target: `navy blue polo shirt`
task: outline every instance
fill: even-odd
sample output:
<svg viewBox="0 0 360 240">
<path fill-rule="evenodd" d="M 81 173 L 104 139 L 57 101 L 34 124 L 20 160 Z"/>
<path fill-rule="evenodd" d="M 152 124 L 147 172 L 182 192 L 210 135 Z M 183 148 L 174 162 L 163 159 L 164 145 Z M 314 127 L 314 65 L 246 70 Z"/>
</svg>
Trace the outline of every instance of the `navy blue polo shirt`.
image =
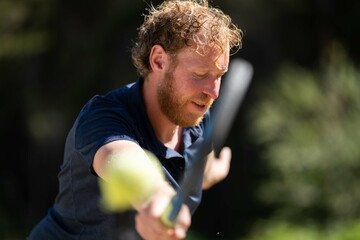
<svg viewBox="0 0 360 240">
<path fill-rule="evenodd" d="M 206 113 L 204 120 L 197 126 L 184 129 L 183 134 L 182 151 L 178 152 L 168 148 L 157 139 L 146 113 L 142 93 L 143 79 L 139 78 L 137 82 L 112 91 L 103 96 L 96 95 L 85 105 L 81 111 L 68 135 L 65 146 L 64 159 L 59 175 L 59 191 L 53 207 L 48 214 L 35 228 L 28 239 L 107 239 L 115 224 L 123 226 L 124 231 L 134 229 L 134 212 L 130 211 L 117 216 L 119 221 L 115 222 L 114 215 L 103 211 L 99 204 L 101 195 L 98 186 L 98 177 L 91 167 L 96 152 L 103 145 L 116 140 L 129 140 L 150 151 L 156 155 L 160 161 L 167 179 L 175 189 L 179 189 L 179 182 L 182 176 L 186 176 L 187 171 L 197 159 L 192 158 L 197 149 L 193 147 L 203 140 L 205 126 L 209 121 L 209 113 Z M 201 201 L 202 187 L 202 174 L 199 173 L 198 178 L 185 202 L 193 213 Z M 201 159 L 203 167 L 205 161 Z"/>
</svg>

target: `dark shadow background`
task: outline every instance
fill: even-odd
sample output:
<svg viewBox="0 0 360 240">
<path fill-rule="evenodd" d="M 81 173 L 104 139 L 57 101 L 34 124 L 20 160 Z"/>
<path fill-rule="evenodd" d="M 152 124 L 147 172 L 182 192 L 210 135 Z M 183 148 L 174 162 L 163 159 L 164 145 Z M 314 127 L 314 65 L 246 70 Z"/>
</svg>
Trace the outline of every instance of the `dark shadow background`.
<svg viewBox="0 0 360 240">
<path fill-rule="evenodd" d="M 98 0 L 80 1 L 42 0 L 0 0 L 0 132 L 2 141 L 0 171 L 0 239 L 24 238 L 33 226 L 45 215 L 57 192 L 57 174 L 62 160 L 65 137 L 83 104 L 95 94 L 101 94 L 135 80 L 136 74 L 130 58 L 130 48 L 149 2 L 141 0 L 125 1 Z M 265 1 L 255 0 L 215 0 L 211 3 L 228 13 L 245 33 L 243 49 L 232 57 L 241 57 L 251 62 L 255 69 L 254 79 L 227 142 L 233 149 L 234 157 L 230 174 L 226 180 L 205 193 L 203 201 L 193 219 L 192 229 L 212 239 L 230 239 L 245 235 L 254 222 L 271 214 L 271 210 L 261 205 L 254 196 L 258 181 L 267 177 L 266 169 L 258 159 L 261 149 L 249 139 L 246 118 L 248 112 L 261 94 L 260 90 L 271 84 L 271 77 L 279 65 L 285 62 L 293 62 L 309 69 L 314 68 L 324 47 L 333 41 L 338 41 L 345 47 L 351 59 L 358 63 L 360 55 L 360 2 L 355 0 L 269 0 Z M 153 1 L 154 6 L 161 1 Z"/>
</svg>

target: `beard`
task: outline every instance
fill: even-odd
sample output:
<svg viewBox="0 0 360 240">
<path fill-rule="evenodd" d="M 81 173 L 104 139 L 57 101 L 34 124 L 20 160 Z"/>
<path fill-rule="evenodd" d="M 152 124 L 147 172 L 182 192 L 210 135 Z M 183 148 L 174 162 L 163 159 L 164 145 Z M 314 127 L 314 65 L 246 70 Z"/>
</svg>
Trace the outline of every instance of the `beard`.
<svg viewBox="0 0 360 240">
<path fill-rule="evenodd" d="M 168 71 L 165 75 L 165 77 L 158 86 L 157 91 L 159 105 L 161 110 L 167 117 L 171 122 L 182 127 L 192 127 L 198 125 L 202 121 L 206 111 L 210 108 L 214 100 L 208 96 L 202 93 L 190 99 L 184 98 L 184 97 L 175 86 L 175 80 L 171 71 Z M 191 112 L 185 109 L 187 105 L 195 103 L 205 103 L 204 113 L 196 112 Z"/>
</svg>

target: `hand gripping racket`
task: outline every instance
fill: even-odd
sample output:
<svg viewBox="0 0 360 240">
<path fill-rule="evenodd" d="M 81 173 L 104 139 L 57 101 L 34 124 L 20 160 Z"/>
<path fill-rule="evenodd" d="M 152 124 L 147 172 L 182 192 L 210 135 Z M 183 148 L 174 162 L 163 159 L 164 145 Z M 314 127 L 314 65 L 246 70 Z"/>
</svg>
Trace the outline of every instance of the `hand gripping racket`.
<svg viewBox="0 0 360 240">
<path fill-rule="evenodd" d="M 213 144 L 215 150 L 219 150 L 223 143 L 232 125 L 237 112 L 246 94 L 246 92 L 251 81 L 253 73 L 253 66 L 248 62 L 238 58 L 230 61 L 229 71 L 225 77 L 226 77 L 222 87 L 221 93 L 219 98 L 214 106 L 212 122 L 205 131 L 208 134 L 205 136 L 204 143 L 199 147 L 196 158 L 198 160 L 190 170 L 189 178 L 184 179 L 180 186 L 181 186 L 165 210 L 161 217 L 163 223 L 168 226 L 174 226 L 176 223 L 177 216 L 183 203 L 190 191 L 192 186 L 196 180 L 196 175 L 203 174 L 203 171 L 201 162 L 206 156 L 206 146 L 211 143 Z"/>
</svg>

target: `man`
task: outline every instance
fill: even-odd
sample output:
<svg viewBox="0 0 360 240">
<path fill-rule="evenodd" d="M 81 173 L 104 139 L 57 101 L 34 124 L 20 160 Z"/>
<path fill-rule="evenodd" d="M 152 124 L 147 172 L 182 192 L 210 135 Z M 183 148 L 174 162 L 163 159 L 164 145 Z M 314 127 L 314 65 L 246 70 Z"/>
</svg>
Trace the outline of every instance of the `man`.
<svg viewBox="0 0 360 240">
<path fill-rule="evenodd" d="M 164 2 L 156 8 L 152 7 L 139 30 L 138 40 L 132 50 L 132 57 L 140 76 L 137 82 L 111 92 L 104 96 L 96 96 L 84 106 L 70 131 L 66 142 L 64 159 L 59 176 L 60 189 L 53 208 L 50 209 L 48 214 L 34 229 L 28 239 L 109 239 L 113 228 L 119 229 L 117 236 L 122 239 L 139 239 L 134 236 L 150 240 L 171 239 L 184 239 L 190 224 L 192 214 L 200 202 L 202 189 L 206 189 L 225 178 L 228 174 L 232 150 L 225 148 L 220 152 L 219 158 L 215 158 L 210 146 L 207 161 L 202 160 L 204 167 L 204 178 L 201 173 L 179 214 L 176 227 L 166 227 L 159 218 L 179 186 L 179 182 L 193 162 L 200 159 L 192 159 L 195 141 L 203 141 L 204 129 L 209 120 L 209 109 L 219 94 L 221 76 L 226 73 L 229 62 L 230 49 L 241 47 L 241 32 L 222 11 L 209 6 L 207 2 L 173 0 Z M 114 215 L 103 211 L 99 206 L 101 195 L 98 186 L 99 177 L 107 180 L 104 170 L 111 154 L 116 153 L 125 153 L 148 158 L 143 149 L 149 150 L 157 156 L 162 164 L 166 179 L 158 184 L 157 190 L 149 200 L 135 206 L 136 211 L 131 211 L 118 215 L 119 221 L 115 221 Z M 111 161 L 122 161 L 118 159 Z"/>
</svg>

